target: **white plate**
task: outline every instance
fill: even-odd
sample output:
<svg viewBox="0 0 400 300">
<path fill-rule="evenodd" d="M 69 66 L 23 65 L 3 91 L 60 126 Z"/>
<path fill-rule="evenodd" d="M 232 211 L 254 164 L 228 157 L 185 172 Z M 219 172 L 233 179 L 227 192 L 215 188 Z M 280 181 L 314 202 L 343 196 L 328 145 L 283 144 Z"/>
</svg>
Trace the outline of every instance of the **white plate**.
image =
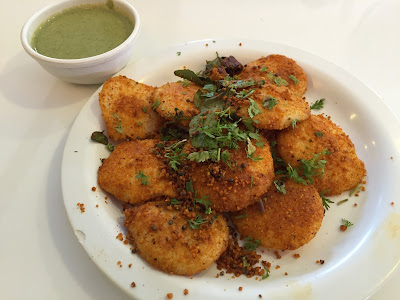
<svg viewBox="0 0 400 300">
<path fill-rule="evenodd" d="M 173 71 L 184 66 L 196 71 L 203 68 L 206 60 L 214 59 L 216 50 L 220 56 L 233 55 L 244 64 L 265 55 L 279 53 L 295 59 L 307 74 L 309 81 L 306 97 L 309 103 L 321 98 L 327 98 L 322 112 L 326 113 L 350 135 L 360 158 L 365 162 L 367 171 L 366 190 L 357 197 L 349 198 L 348 193 L 332 198 L 336 202 L 345 198 L 350 200 L 339 206 L 332 204 L 316 237 L 308 244 L 297 250 L 281 252 L 282 258 L 278 260 L 272 252 L 265 251 L 262 258 L 272 263 L 270 278 L 261 281 L 241 276 L 233 279 L 230 274 L 216 279 L 218 271 L 215 266 L 191 278 L 166 274 L 153 269 L 138 256 L 131 253 L 128 246 L 115 238 L 121 232 L 125 234 L 120 204 L 112 199 L 105 200 L 106 195 L 99 188 L 94 192 L 90 189 L 97 186 L 97 171 L 101 159 L 110 155 L 104 146 L 90 141 L 90 136 L 93 131 L 105 129 L 98 103 L 98 90 L 89 100 L 76 119 L 65 147 L 62 166 L 62 184 L 65 207 L 76 236 L 91 258 L 108 277 L 135 299 L 165 299 L 167 293 L 174 293 L 174 298 L 195 299 L 258 299 L 259 293 L 266 299 L 312 298 L 317 299 L 363 299 L 371 295 L 400 262 L 400 218 L 398 198 L 400 194 L 400 151 L 399 122 L 384 105 L 380 98 L 364 84 L 338 67 L 310 54 L 286 46 L 259 41 L 244 41 L 208 40 L 189 43 L 168 49 L 157 55 L 147 57 L 124 69 L 120 74 L 150 85 L 158 85 L 179 79 L 173 75 Z M 355 224 L 344 233 L 339 230 L 342 217 Z M 81 213 L 77 202 L 85 204 L 85 212 Z M 182 296 L 185 288 L 189 290 L 189 296 Z M 315 262 L 321 259 L 326 262 L 322 265 Z M 136 284 L 136 288 L 129 287 L 133 280 Z M 298 252 L 301 257 L 297 259 L 292 256 Z M 397 202 L 393 207 L 391 201 Z"/>
</svg>

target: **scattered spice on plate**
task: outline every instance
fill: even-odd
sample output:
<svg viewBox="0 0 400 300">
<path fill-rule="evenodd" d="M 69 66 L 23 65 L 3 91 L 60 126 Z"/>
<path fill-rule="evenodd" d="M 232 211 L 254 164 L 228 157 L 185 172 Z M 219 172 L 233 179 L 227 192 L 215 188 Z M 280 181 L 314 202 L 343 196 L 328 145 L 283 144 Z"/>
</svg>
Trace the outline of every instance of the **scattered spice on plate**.
<svg viewBox="0 0 400 300">
<path fill-rule="evenodd" d="M 274 268 L 277 269 L 281 268 L 280 267 L 280 265 L 278 265 Z"/>
<path fill-rule="evenodd" d="M 167 296 L 168 299 L 172 299 L 173 297 L 173 293 L 168 293 Z"/>
<path fill-rule="evenodd" d="M 244 288 L 240 286 L 238 289 L 240 291 L 244 290 L 242 289 Z"/>
<path fill-rule="evenodd" d="M 292 256 L 295 258 L 300 258 L 300 255 L 297 253 Z"/>
<path fill-rule="evenodd" d="M 392 207 L 394 204 L 394 202 L 391 202 Z"/>
<path fill-rule="evenodd" d="M 132 288 L 135 288 L 136 286 L 135 282 L 132 282 L 131 285 Z"/>
<path fill-rule="evenodd" d="M 188 289 L 184 289 L 184 295 L 188 295 L 189 293 Z"/>
<path fill-rule="evenodd" d="M 131 262 L 128 266 L 130 269 L 132 267 L 132 263 Z"/>
<path fill-rule="evenodd" d="M 118 240 L 123 241 L 123 235 L 124 234 L 120 233 L 116 236 L 116 239 L 120 239 Z"/>
<path fill-rule="evenodd" d="M 281 256 L 278 251 L 274 251 L 274 253 L 277 259 L 280 259 L 281 257 Z"/>
<path fill-rule="evenodd" d="M 80 209 L 82 214 L 83 213 L 85 212 L 85 208 L 83 203 L 77 203 L 77 205 Z"/>
</svg>

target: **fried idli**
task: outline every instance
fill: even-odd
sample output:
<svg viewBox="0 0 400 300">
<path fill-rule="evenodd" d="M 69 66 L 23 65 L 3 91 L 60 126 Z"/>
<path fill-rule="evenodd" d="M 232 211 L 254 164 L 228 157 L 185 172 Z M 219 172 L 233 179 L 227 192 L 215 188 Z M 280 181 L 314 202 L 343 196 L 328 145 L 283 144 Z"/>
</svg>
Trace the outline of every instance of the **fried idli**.
<svg viewBox="0 0 400 300">
<path fill-rule="evenodd" d="M 267 130 L 280 130 L 292 126 L 293 121 L 297 119 L 297 122 L 307 119 L 310 115 L 310 108 L 307 102 L 302 98 L 297 96 L 291 92 L 286 87 L 282 86 L 279 87 L 271 84 L 266 84 L 259 88 L 255 89 L 248 99 L 243 99 L 233 98 L 233 103 L 236 108 L 236 114 L 244 119 L 250 118 L 249 113 L 249 108 L 253 110 L 254 117 L 252 118 L 254 127 Z M 254 113 L 254 104 L 252 109 L 251 107 L 250 98 L 254 101 L 260 113 Z"/>
<path fill-rule="evenodd" d="M 282 55 L 277 55 L 273 54 L 266 57 L 263 57 L 247 64 L 240 75 L 240 79 L 246 79 L 263 77 L 266 80 L 279 86 L 287 86 L 296 96 L 303 96 L 307 89 L 307 77 L 304 71 L 294 60 Z"/>
<path fill-rule="evenodd" d="M 254 203 L 258 200 L 265 194 L 272 182 L 274 175 L 273 162 L 269 145 L 265 139 L 261 139 L 264 143 L 263 147 L 256 147 L 255 151 L 252 155 L 253 159 L 249 158 L 246 152 L 246 143 L 239 143 L 239 150 L 229 150 L 231 164 L 229 166 L 222 161 L 216 162 L 210 162 L 208 161 L 199 163 L 189 162 L 189 174 L 193 181 L 193 187 L 199 198 L 207 195 L 213 204 L 212 208 L 219 212 L 223 212 L 236 211 L 244 208 Z"/>
<path fill-rule="evenodd" d="M 349 136 L 344 133 L 342 129 L 330 120 L 321 115 L 312 115 L 310 118 L 298 124 L 295 129 L 287 129 L 278 133 L 278 151 L 282 159 L 293 167 L 300 164 L 299 159 L 304 159 L 308 160 L 312 159 L 314 155 L 323 152 L 326 148 L 331 154 L 320 155 L 319 159 L 326 160 L 325 169 L 323 175 L 314 177 L 314 185 L 319 192 L 324 192 L 324 195 L 337 195 L 347 190 L 355 188 L 362 180 L 366 173 L 364 164 L 357 156 L 354 145 Z"/>
<path fill-rule="evenodd" d="M 226 220 L 223 215 L 220 215 L 211 223 L 202 224 L 199 229 L 192 229 L 188 224 L 187 218 L 182 210 L 177 210 L 167 206 L 167 202 L 162 200 L 147 203 L 125 210 L 125 215 L 126 219 L 124 223 L 129 232 L 128 239 L 131 240 L 138 254 L 151 265 L 156 268 L 171 274 L 184 275 L 193 275 L 207 269 L 213 263 L 214 263 L 225 250 L 227 246 L 229 237 L 229 232 Z"/>
<path fill-rule="evenodd" d="M 115 141 L 130 139 L 140 139 L 153 138 L 158 135 L 163 122 L 162 118 L 158 114 L 152 110 L 152 100 L 155 88 L 135 81 L 122 76 L 117 76 L 109 79 L 105 82 L 99 96 L 99 102 L 109 137 Z"/>
<path fill-rule="evenodd" d="M 160 158 L 157 157 L 155 151 L 157 140 L 137 140 L 122 143 L 115 147 L 115 149 L 99 168 L 98 173 L 98 183 L 101 188 L 107 192 L 113 195 L 118 199 L 124 202 L 135 204 L 161 196 L 175 197 L 177 193 L 171 180 L 166 167 Z"/>
<path fill-rule="evenodd" d="M 156 88 L 154 95 L 152 99 L 153 103 L 153 107 L 157 113 L 165 119 L 171 121 L 176 120 L 176 118 L 187 118 L 186 120 L 182 120 L 180 124 L 187 126 L 189 123 L 191 118 L 198 114 L 199 110 L 193 102 L 194 95 L 200 87 L 192 82 L 184 81 L 177 82 L 171 82 Z"/>
<path fill-rule="evenodd" d="M 242 210 L 232 214 L 231 220 L 242 237 L 247 237 L 251 236 L 254 240 L 260 240 L 261 245 L 269 249 L 282 250 L 294 250 L 306 244 L 313 239 L 320 228 L 324 215 L 324 210 L 320 196 L 314 186 L 297 183 L 289 179 L 285 183 L 286 194 L 281 193 L 273 184 L 269 189 L 266 196 L 263 201 L 264 212 L 258 202 Z"/>
</svg>

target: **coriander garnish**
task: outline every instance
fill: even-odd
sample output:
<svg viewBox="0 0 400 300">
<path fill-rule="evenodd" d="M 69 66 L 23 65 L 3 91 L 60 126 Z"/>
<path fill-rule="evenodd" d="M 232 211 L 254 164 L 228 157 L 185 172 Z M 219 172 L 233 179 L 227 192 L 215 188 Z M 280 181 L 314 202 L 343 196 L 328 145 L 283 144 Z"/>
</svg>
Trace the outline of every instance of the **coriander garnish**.
<svg viewBox="0 0 400 300">
<path fill-rule="evenodd" d="M 328 192 L 326 191 L 321 191 L 320 193 L 319 191 L 320 197 L 321 197 L 323 206 L 325 210 L 329 210 L 330 206 L 329 203 L 334 203 L 334 201 L 332 201 L 329 199 L 325 197 L 324 198 L 324 193 Z"/>
<path fill-rule="evenodd" d="M 122 121 L 120 117 L 117 114 L 113 113 L 113 116 L 119 120 L 119 122 L 117 126 L 115 126 L 116 131 L 117 131 L 122 134 L 124 134 L 123 131 L 122 125 Z"/>
<path fill-rule="evenodd" d="M 244 214 L 236 216 L 233 218 L 238 219 L 243 219 L 249 216 L 247 215 L 249 214 Z"/>
<path fill-rule="evenodd" d="M 323 108 L 324 106 L 324 104 L 325 98 L 321 98 L 323 99 L 318 100 L 310 106 L 310 109 L 319 110 Z"/>
<path fill-rule="evenodd" d="M 337 205 L 340 205 L 348 201 L 347 197 L 346 199 L 344 199 L 340 201 L 337 202 Z"/>
<path fill-rule="evenodd" d="M 285 183 L 283 181 L 279 180 L 275 180 L 274 182 L 273 180 L 274 186 L 275 184 L 276 189 L 284 195 L 286 194 L 285 185 Z"/>
<path fill-rule="evenodd" d="M 299 83 L 298 79 L 293 75 L 292 74 L 288 76 L 289 78 L 290 79 L 294 81 L 296 85 Z"/>
<path fill-rule="evenodd" d="M 362 186 L 359 184 L 352 190 L 351 191 L 349 195 L 351 197 L 357 194 L 362 190 Z"/>
<path fill-rule="evenodd" d="M 246 243 L 243 244 L 243 248 L 249 251 L 255 251 L 260 244 L 261 242 L 260 240 L 256 240 L 252 237 L 250 236 L 245 238 L 242 240 Z"/>
<path fill-rule="evenodd" d="M 298 122 L 300 121 L 298 119 L 294 119 L 293 121 L 292 119 L 292 129 L 295 129 L 297 125 L 297 121 Z"/>
<path fill-rule="evenodd" d="M 156 99 L 155 103 L 152 105 L 152 109 L 155 110 L 156 110 L 156 109 L 161 103 L 159 99 Z"/>
<path fill-rule="evenodd" d="M 149 181 L 148 178 L 149 180 L 149 176 L 145 175 L 140 169 L 138 173 L 136 176 L 136 178 L 140 179 L 141 180 L 141 184 L 144 185 L 148 185 Z"/>
<path fill-rule="evenodd" d="M 207 222 L 207 220 L 203 218 L 198 214 L 197 214 L 194 220 L 190 220 L 190 219 L 187 220 L 189 224 L 190 228 L 195 229 L 200 229 L 201 224 L 203 224 Z"/>
<path fill-rule="evenodd" d="M 272 110 L 277 104 L 277 100 L 276 98 L 271 96 L 266 96 L 268 97 L 263 100 L 263 108 L 269 108 L 267 109 Z"/>
<path fill-rule="evenodd" d="M 264 280 L 268 278 L 270 273 L 270 270 L 264 266 L 265 273 L 262 277 L 262 280 Z"/>
<path fill-rule="evenodd" d="M 248 111 L 250 118 L 252 118 L 257 115 L 260 114 L 261 114 L 261 112 L 257 104 L 253 99 L 249 98 L 250 105 L 248 109 Z"/>
<path fill-rule="evenodd" d="M 321 138 L 323 136 L 323 132 L 314 132 L 315 135 L 319 138 Z"/>
<path fill-rule="evenodd" d="M 346 227 L 350 227 L 354 225 L 353 223 L 343 218 L 342 219 L 342 225 L 344 225 Z"/>
</svg>

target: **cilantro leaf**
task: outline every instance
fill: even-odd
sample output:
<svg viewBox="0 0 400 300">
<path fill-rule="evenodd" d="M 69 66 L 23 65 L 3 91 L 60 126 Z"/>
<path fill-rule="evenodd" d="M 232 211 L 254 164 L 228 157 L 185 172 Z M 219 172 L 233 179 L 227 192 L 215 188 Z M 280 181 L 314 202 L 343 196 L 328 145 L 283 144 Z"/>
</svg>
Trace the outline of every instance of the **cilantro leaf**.
<svg viewBox="0 0 400 300">
<path fill-rule="evenodd" d="M 197 214 L 194 220 L 187 219 L 187 220 L 189 224 L 190 228 L 195 229 L 200 229 L 201 224 L 203 224 L 207 222 L 207 220 L 203 218 L 198 214 Z"/>
<path fill-rule="evenodd" d="M 354 225 L 353 223 L 347 220 L 342 218 L 342 225 L 347 226 L 345 227 L 350 227 Z"/>
<path fill-rule="evenodd" d="M 261 241 L 260 240 L 256 240 L 252 237 L 250 236 L 245 238 L 242 240 L 246 243 L 243 244 L 243 248 L 249 251 L 255 251 L 257 248 L 261 243 Z"/>
<path fill-rule="evenodd" d="M 252 118 L 257 115 L 260 114 L 261 114 L 261 112 L 257 104 L 253 99 L 249 98 L 250 105 L 248 109 L 248 111 L 250 118 Z"/>
<path fill-rule="evenodd" d="M 156 99 L 155 103 L 152 105 L 152 109 L 155 110 L 156 110 L 156 109 L 161 103 L 159 99 Z"/>
<path fill-rule="evenodd" d="M 148 185 L 149 183 L 149 176 L 145 175 L 140 169 L 138 173 L 136 176 L 136 178 L 137 178 L 141 180 L 141 184 L 144 185 Z"/>
<path fill-rule="evenodd" d="M 320 138 L 323 136 L 323 132 L 314 132 L 317 137 Z"/>
<path fill-rule="evenodd" d="M 122 134 L 124 134 L 123 131 L 122 125 L 122 121 L 120 117 L 117 114 L 113 113 L 113 116 L 119 120 L 119 122 L 117 126 L 115 126 L 116 131 Z"/>
<path fill-rule="evenodd" d="M 174 198 L 173 198 L 171 199 L 170 200 L 170 204 L 173 205 L 180 205 L 181 203 L 182 202 Z"/>
<path fill-rule="evenodd" d="M 320 197 L 321 197 L 323 206 L 325 210 L 329 210 L 330 206 L 329 204 L 335 203 L 329 199 L 323 196 L 325 195 L 323 194 L 327 191 L 321 191 L 320 193 L 319 191 Z"/>
<path fill-rule="evenodd" d="M 291 74 L 292 75 L 287 76 L 290 77 L 288 78 L 295 82 L 296 86 L 299 82 L 299 81 L 295 76 Z"/>
<path fill-rule="evenodd" d="M 267 108 L 266 107 L 270 110 L 274 109 L 272 108 L 277 105 L 277 100 L 276 98 L 271 96 L 266 96 L 268 97 L 263 100 L 263 108 Z"/>
<path fill-rule="evenodd" d="M 276 189 L 284 195 L 286 194 L 285 183 L 283 181 L 279 180 L 275 180 L 274 182 L 273 180 L 274 186 L 275 184 Z"/>
<path fill-rule="evenodd" d="M 325 98 L 321 98 L 323 99 L 318 100 L 311 105 L 310 108 L 310 109 L 319 110 L 323 108 L 324 106 Z"/>
<path fill-rule="evenodd" d="M 264 280 L 268 278 L 270 273 L 270 270 L 268 268 L 264 267 L 265 273 L 262 277 L 262 280 Z"/>
<path fill-rule="evenodd" d="M 298 119 L 294 119 L 293 121 L 292 119 L 292 129 L 295 129 L 297 125 L 297 121 L 298 122 L 300 121 Z"/>
</svg>

